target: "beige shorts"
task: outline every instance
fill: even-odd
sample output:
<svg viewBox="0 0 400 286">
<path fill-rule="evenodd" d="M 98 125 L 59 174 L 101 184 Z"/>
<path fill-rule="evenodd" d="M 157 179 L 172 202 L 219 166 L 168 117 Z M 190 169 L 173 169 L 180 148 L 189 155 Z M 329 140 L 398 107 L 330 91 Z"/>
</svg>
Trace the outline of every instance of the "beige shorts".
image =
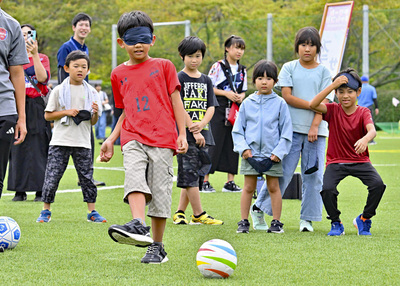
<svg viewBox="0 0 400 286">
<path fill-rule="evenodd" d="M 169 218 L 171 215 L 171 208 L 173 180 L 173 149 L 153 147 L 143 144 L 137 141 L 130 141 L 124 145 L 122 149 L 124 159 L 123 159 L 125 171 L 124 196 L 124 202 L 128 203 L 127 196 L 133 192 L 140 192 L 145 194 L 148 211 L 147 216 L 152 217 Z"/>
</svg>

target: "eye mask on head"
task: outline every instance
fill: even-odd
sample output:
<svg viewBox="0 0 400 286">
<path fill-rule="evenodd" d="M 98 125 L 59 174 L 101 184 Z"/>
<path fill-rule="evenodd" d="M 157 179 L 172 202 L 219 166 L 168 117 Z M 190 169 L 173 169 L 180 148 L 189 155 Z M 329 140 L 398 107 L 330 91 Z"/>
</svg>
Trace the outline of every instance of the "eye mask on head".
<svg viewBox="0 0 400 286">
<path fill-rule="evenodd" d="M 354 90 L 358 90 L 359 86 L 360 88 L 360 84 L 351 74 L 347 73 L 344 73 L 340 75 L 342 75 L 347 77 L 348 79 L 348 83 L 341 86 L 339 87 L 348 87 Z"/>
<path fill-rule="evenodd" d="M 266 158 L 261 160 L 257 160 L 254 158 L 250 157 L 248 158 L 247 159 L 248 163 L 260 174 L 262 174 L 267 171 L 270 170 L 274 163 L 270 158 Z"/>
<path fill-rule="evenodd" d="M 74 117 L 72 117 L 73 121 L 78 125 L 83 121 L 92 119 L 91 118 L 91 113 L 89 111 L 85 110 L 80 110 L 78 114 Z"/>
<path fill-rule="evenodd" d="M 153 35 L 151 32 L 150 28 L 141 26 L 142 27 L 137 27 L 128 29 L 124 34 L 122 38 L 124 42 L 128 45 L 135 45 L 139 43 L 147 44 L 151 44 L 153 39 Z"/>
</svg>

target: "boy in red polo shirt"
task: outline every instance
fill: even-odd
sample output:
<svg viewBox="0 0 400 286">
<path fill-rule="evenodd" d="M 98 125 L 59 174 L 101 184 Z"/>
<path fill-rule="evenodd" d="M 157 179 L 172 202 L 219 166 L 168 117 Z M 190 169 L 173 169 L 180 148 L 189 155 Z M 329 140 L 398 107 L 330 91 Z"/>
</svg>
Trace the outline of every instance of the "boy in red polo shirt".
<svg viewBox="0 0 400 286">
<path fill-rule="evenodd" d="M 125 178 L 125 186 L 124 201 L 130 205 L 133 220 L 123 225 L 112 225 L 108 231 L 112 239 L 119 243 L 144 247 L 148 246 L 147 252 L 140 262 L 157 264 L 169 261 L 162 242 L 167 218 L 171 216 L 171 198 L 173 179 L 173 155 L 177 153 L 186 153 L 188 146 L 186 139 L 185 120 L 185 112 L 180 95 L 180 85 L 174 65 L 170 61 L 165 59 L 152 58 L 147 54 L 155 42 L 152 19 L 145 13 L 138 10 L 123 14 L 120 18 L 117 27 L 120 38 L 117 39 L 118 43 L 129 54 L 129 60 L 115 68 L 111 75 L 111 81 L 116 107 L 124 109 L 112 133 L 102 145 L 100 155 L 102 161 L 109 161 L 113 155 L 113 144 L 121 134 L 121 145 L 124 156 Z M 151 219 L 153 231 L 153 238 L 150 237 L 150 227 L 145 226 L 145 209 L 148 203 L 148 215 Z"/>
</svg>

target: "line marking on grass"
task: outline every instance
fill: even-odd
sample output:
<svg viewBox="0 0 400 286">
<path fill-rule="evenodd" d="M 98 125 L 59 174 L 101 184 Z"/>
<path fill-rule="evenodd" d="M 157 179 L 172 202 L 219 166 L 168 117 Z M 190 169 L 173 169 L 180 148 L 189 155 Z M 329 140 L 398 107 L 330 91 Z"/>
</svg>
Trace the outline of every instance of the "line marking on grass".
<svg viewBox="0 0 400 286">
<path fill-rule="evenodd" d="M 371 153 L 400 153 L 400 149 L 398 150 L 373 150 L 369 149 L 368 151 Z"/>
<path fill-rule="evenodd" d="M 124 185 L 116 185 L 114 186 L 107 186 L 97 187 L 98 192 L 99 191 L 103 190 L 122 189 L 124 188 Z M 57 194 L 60 193 L 69 193 L 80 192 L 82 191 L 81 188 L 76 188 L 78 189 L 57 190 Z M 3 193 L 2 196 L 13 196 L 15 195 L 13 191 L 12 193 Z M 35 192 L 27 192 L 27 195 L 35 195 Z M 173 181 L 176 181 L 177 177 L 175 175 L 173 178 Z"/>
<path fill-rule="evenodd" d="M 97 169 L 107 170 L 118 171 L 125 171 L 124 167 L 99 167 L 95 166 L 92 168 Z M 67 169 L 75 169 L 75 166 L 73 165 L 69 165 L 68 164 Z"/>
<path fill-rule="evenodd" d="M 376 139 L 382 139 L 386 140 L 395 139 L 400 139 L 400 137 L 379 137 Z"/>
<path fill-rule="evenodd" d="M 92 168 L 97 169 L 104 170 L 121 171 L 125 171 L 124 167 L 101 167 L 95 166 Z M 75 166 L 73 165 L 69 165 L 68 164 L 67 169 L 75 169 Z M 177 166 L 172 167 L 175 169 L 177 169 Z"/>
<path fill-rule="evenodd" d="M 115 186 L 108 186 L 98 187 L 97 190 L 106 190 L 115 189 L 124 188 L 124 186 L 122 185 L 117 185 Z M 79 189 L 73 189 L 61 190 L 57 190 L 57 194 L 60 193 L 67 193 L 80 192 L 82 191 L 81 188 L 77 188 Z M 12 193 L 3 193 L 2 196 L 13 196 L 15 195 L 14 192 Z M 35 192 L 27 192 L 27 195 L 35 195 Z"/>
</svg>

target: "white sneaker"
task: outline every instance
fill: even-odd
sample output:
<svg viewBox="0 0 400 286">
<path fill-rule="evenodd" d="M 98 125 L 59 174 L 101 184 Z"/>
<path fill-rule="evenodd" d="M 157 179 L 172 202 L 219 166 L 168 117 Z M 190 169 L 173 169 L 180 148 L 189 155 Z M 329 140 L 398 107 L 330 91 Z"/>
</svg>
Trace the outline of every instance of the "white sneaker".
<svg viewBox="0 0 400 286">
<path fill-rule="evenodd" d="M 307 220 L 300 220 L 300 232 L 313 232 L 312 222 Z"/>
<path fill-rule="evenodd" d="M 268 226 L 265 220 L 264 216 L 264 212 L 260 210 L 261 211 L 254 211 L 253 208 L 254 205 L 251 205 L 250 212 L 253 223 L 253 229 L 256 230 L 268 230 Z"/>
</svg>

